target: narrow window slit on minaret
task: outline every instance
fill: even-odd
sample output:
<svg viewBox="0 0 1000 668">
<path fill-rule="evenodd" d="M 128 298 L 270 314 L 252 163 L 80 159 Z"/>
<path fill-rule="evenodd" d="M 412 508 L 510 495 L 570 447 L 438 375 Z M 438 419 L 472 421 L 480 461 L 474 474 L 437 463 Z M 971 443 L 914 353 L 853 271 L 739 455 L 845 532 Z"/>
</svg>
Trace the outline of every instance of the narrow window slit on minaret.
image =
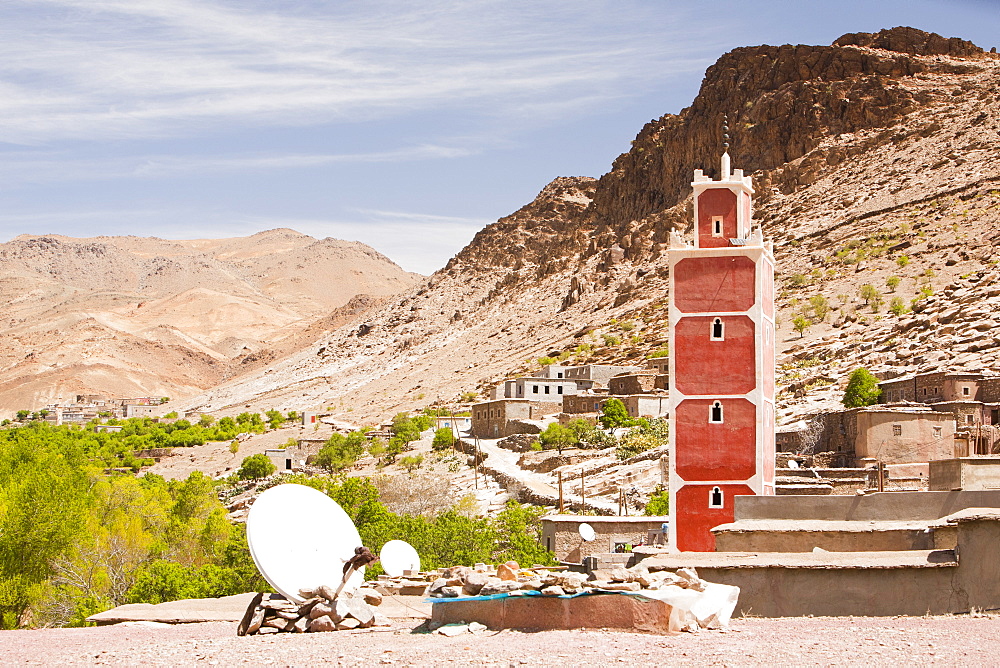
<svg viewBox="0 0 1000 668">
<path fill-rule="evenodd" d="M 721 318 L 714 318 L 712 323 L 710 340 L 715 341 L 720 341 L 724 340 L 724 326 Z"/>
<path fill-rule="evenodd" d="M 712 508 L 724 508 L 724 497 L 720 487 L 716 486 L 710 490 L 709 507 Z"/>
<path fill-rule="evenodd" d="M 723 409 L 722 405 L 720 401 L 716 400 L 711 406 L 709 422 L 714 423 L 723 423 Z"/>
</svg>

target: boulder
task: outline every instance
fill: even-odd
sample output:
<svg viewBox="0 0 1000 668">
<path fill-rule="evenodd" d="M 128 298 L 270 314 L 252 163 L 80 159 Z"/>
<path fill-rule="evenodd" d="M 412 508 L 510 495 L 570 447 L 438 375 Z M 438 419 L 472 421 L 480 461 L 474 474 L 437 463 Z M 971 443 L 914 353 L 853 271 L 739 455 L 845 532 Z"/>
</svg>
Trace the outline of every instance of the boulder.
<svg viewBox="0 0 1000 668">
<path fill-rule="evenodd" d="M 517 579 L 518 568 L 509 566 L 509 563 L 505 563 L 498 566 L 497 571 L 497 577 L 505 581 L 516 581 Z"/>
<path fill-rule="evenodd" d="M 486 572 L 472 571 L 464 579 L 463 588 L 463 592 L 468 595 L 474 596 L 479 594 L 482 589 L 488 582 L 491 578 Z"/>
<path fill-rule="evenodd" d="M 310 621 L 307 628 L 307 632 L 320 632 L 335 631 L 337 626 L 329 616 L 321 616 Z"/>
</svg>

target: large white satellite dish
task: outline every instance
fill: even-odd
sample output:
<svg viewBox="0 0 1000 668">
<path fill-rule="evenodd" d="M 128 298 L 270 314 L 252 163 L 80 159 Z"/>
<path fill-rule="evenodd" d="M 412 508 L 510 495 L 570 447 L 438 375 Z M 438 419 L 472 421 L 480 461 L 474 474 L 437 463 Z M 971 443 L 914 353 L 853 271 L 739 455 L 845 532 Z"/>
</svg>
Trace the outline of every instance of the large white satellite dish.
<svg viewBox="0 0 1000 668">
<path fill-rule="evenodd" d="M 579 526 L 578 530 L 581 537 L 585 541 L 589 542 L 595 540 L 596 536 L 596 532 L 592 526 L 587 523 L 583 523 Z"/>
<path fill-rule="evenodd" d="M 380 552 L 380 562 L 387 575 L 395 577 L 402 576 L 406 570 L 420 571 L 420 557 L 413 546 L 403 540 L 389 540 L 382 548 Z"/>
<path fill-rule="evenodd" d="M 251 554 L 258 569 L 269 584 L 291 601 L 303 602 L 298 590 L 325 585 L 337 589 L 342 581 L 344 563 L 356 554 L 354 549 L 362 545 L 360 536 L 350 517 L 333 499 L 313 488 L 296 484 L 282 484 L 269 489 L 262 493 L 252 505 L 247 518 L 247 538 Z M 363 566 L 351 576 L 345 588 L 356 588 L 364 581 Z"/>
</svg>

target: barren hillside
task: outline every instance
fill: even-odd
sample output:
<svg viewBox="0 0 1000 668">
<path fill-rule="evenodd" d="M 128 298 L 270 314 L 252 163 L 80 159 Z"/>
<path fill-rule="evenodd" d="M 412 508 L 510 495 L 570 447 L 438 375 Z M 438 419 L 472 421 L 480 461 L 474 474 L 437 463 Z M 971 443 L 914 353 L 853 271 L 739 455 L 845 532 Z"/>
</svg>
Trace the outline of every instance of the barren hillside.
<svg viewBox="0 0 1000 668">
<path fill-rule="evenodd" d="M 284 228 L 244 238 L 180 241 L 138 237 L 103 237 L 80 239 L 54 235 L 18 237 L 0 247 L 0 407 L 8 412 L 22 408 L 36 409 L 59 397 L 69 400 L 78 392 L 121 396 L 164 395 L 174 397 L 190 396 L 293 350 L 356 315 L 360 305 L 370 306 L 411 286 L 420 276 L 406 272 L 365 244 L 328 239 L 319 240 Z"/>
<path fill-rule="evenodd" d="M 757 191 L 756 217 L 775 244 L 781 281 L 780 312 L 784 419 L 835 399 L 839 380 L 857 363 L 891 374 L 950 364 L 975 367 L 997 364 L 994 340 L 968 347 L 966 320 L 984 317 L 984 309 L 949 315 L 960 326 L 940 329 L 926 313 L 952 308 L 950 296 L 960 289 L 964 303 L 977 304 L 997 290 L 993 238 L 1000 233 L 1000 101 L 1000 58 L 969 43 L 905 28 L 846 35 L 831 46 L 764 46 L 735 49 L 709 68 L 697 99 L 679 114 L 652 120 L 602 178 L 556 178 L 527 206 L 481 231 L 445 268 L 387 304 L 279 364 L 218 387 L 190 402 L 210 411 L 245 405 L 290 409 L 332 405 L 350 420 L 373 419 L 487 386 L 530 365 L 533 357 L 562 354 L 570 361 L 640 361 L 666 344 L 666 240 L 671 228 L 686 230 L 690 213 L 690 182 L 693 169 L 717 170 L 723 113 L 730 115 L 733 166 L 751 171 Z M 858 292 L 865 283 L 878 288 L 882 305 L 865 305 Z M 801 336 L 792 330 L 792 319 L 801 312 L 815 322 Z M 892 297 L 919 311 L 919 315 L 887 313 Z M 816 311 L 816 295 L 825 298 L 829 312 Z M 885 281 L 892 274 L 902 279 L 893 289 Z"/>
</svg>

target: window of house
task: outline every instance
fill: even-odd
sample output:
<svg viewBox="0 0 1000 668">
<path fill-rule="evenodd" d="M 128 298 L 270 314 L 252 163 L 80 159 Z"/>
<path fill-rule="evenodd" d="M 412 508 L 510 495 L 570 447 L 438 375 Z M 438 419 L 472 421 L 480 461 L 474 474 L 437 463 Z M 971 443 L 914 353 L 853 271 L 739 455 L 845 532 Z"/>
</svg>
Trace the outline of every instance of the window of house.
<svg viewBox="0 0 1000 668">
<path fill-rule="evenodd" d="M 922 396 L 926 396 L 927 392 L 927 390 L 926 388 L 922 388 L 921 390 Z"/>
<path fill-rule="evenodd" d="M 533 392 L 534 394 L 538 394 L 538 385 L 533 385 Z"/>
<path fill-rule="evenodd" d="M 962 390 L 964 396 L 969 396 L 970 394 L 970 388 L 968 387 L 963 387 Z"/>
<path fill-rule="evenodd" d="M 934 437 L 940 439 L 942 436 L 942 427 L 938 426 L 934 426 L 936 427 L 933 427 L 933 433 Z"/>
<path fill-rule="evenodd" d="M 545 387 L 544 385 L 544 394 L 549 394 L 550 392 L 550 386 L 546 385 Z"/>
<path fill-rule="evenodd" d="M 292 459 L 286 459 L 285 462 L 285 469 L 287 470 L 291 470 L 292 468 Z"/>
<path fill-rule="evenodd" d="M 723 237 L 723 216 L 712 216 L 712 237 Z"/>
<path fill-rule="evenodd" d="M 723 423 L 723 409 L 722 405 L 720 401 L 714 401 L 710 408 L 709 423 Z"/>
<path fill-rule="evenodd" d="M 599 410 L 599 402 L 595 402 L 594 407 L 595 412 Z"/>
<path fill-rule="evenodd" d="M 966 414 L 966 423 L 970 425 L 974 424 L 974 417 L 972 414 L 968 414 L 967 416 Z"/>
<path fill-rule="evenodd" d="M 724 508 L 724 496 L 719 486 L 715 486 L 710 490 L 709 497 L 709 508 Z"/>
<path fill-rule="evenodd" d="M 563 388 L 560 384 L 560 386 L 557 386 L 557 394 L 563 394 Z"/>
<path fill-rule="evenodd" d="M 714 318 L 711 325 L 711 331 L 710 340 L 716 341 L 720 341 L 724 340 L 724 325 L 721 318 Z"/>
<path fill-rule="evenodd" d="M 565 376 L 563 376 L 563 372 L 557 372 L 557 378 L 561 379 Z"/>
<path fill-rule="evenodd" d="M 901 425 L 897 424 L 894 424 L 892 428 L 894 437 L 895 436 L 901 436 L 902 434 L 902 429 Z"/>
</svg>

